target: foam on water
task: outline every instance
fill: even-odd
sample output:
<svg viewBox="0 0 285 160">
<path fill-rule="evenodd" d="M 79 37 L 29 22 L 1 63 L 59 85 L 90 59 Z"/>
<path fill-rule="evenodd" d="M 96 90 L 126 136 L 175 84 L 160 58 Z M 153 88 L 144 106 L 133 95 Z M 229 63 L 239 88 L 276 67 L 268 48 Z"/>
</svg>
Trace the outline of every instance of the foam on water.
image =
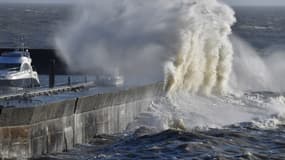
<svg viewBox="0 0 285 160">
<path fill-rule="evenodd" d="M 253 122 L 257 127 L 264 128 L 272 128 L 285 123 L 284 119 L 285 115 L 284 98 L 283 96 L 277 97 L 266 98 L 262 96 L 262 92 L 260 95 L 250 95 L 236 96 L 232 95 L 228 96 L 202 96 L 186 93 L 181 93 L 181 92 L 171 96 L 171 98 L 167 97 L 155 101 L 151 106 L 148 112 L 138 117 L 134 123 L 130 125 L 129 129 L 136 129 L 142 126 L 156 129 L 158 131 L 166 130 L 171 128 L 187 130 L 195 129 L 220 128 L 230 125 L 246 122 Z"/>
</svg>

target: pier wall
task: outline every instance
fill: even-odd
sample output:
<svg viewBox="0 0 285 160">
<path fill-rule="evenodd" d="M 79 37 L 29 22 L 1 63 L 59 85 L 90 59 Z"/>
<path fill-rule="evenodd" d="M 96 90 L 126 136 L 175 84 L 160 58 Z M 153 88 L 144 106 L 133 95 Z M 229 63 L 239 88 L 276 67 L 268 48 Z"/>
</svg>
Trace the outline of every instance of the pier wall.
<svg viewBox="0 0 285 160">
<path fill-rule="evenodd" d="M 87 143 L 95 134 L 110 134 L 119 133 L 125 130 L 130 122 L 132 122 L 137 115 L 144 111 L 146 111 L 151 102 L 162 95 L 163 95 L 163 85 L 159 83 L 151 85 L 108 93 L 94 95 L 90 96 L 80 97 L 56 103 L 43 105 L 43 106 L 20 108 L 4 108 L 0 109 L 0 158 L 18 158 L 22 159 L 40 156 L 42 154 L 62 152 L 73 148 L 75 144 Z"/>
</svg>

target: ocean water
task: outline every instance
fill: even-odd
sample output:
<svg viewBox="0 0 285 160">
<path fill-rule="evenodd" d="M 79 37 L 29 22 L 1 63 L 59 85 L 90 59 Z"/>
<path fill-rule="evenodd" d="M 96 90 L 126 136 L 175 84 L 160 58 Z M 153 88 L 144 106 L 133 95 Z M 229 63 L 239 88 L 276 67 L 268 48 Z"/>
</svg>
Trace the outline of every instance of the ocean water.
<svg viewBox="0 0 285 160">
<path fill-rule="evenodd" d="M 270 130 L 262 130 L 249 123 L 233 126 L 229 126 L 222 129 L 210 129 L 206 131 L 193 131 L 166 130 L 157 134 L 152 134 L 141 136 L 137 135 L 125 136 L 108 136 L 104 135 L 98 136 L 94 136 L 94 138 L 90 144 L 78 146 L 77 148 L 69 152 L 58 155 L 50 155 L 44 159 L 126 159 L 191 159 L 202 160 L 225 159 L 238 159 L 242 160 L 247 159 L 272 159 L 277 160 L 285 158 L 284 151 L 284 126 L 279 126 L 278 129 Z"/>
<path fill-rule="evenodd" d="M 256 49 L 264 49 L 273 46 L 284 45 L 285 39 L 285 34 L 284 32 L 285 28 L 284 23 L 285 25 L 285 19 L 283 15 L 285 14 L 284 7 L 238 7 L 234 8 L 236 12 L 237 22 L 233 27 L 234 33 L 240 36 L 253 45 Z"/>
<path fill-rule="evenodd" d="M 0 48 L 12 48 L 19 47 L 23 41 L 26 47 L 31 48 L 45 49 L 46 48 L 53 48 L 53 39 L 55 32 L 59 25 L 63 25 L 70 16 L 70 12 L 71 6 L 53 5 L 44 5 L 20 4 L 1 4 L 0 9 Z"/>
<path fill-rule="evenodd" d="M 284 90 L 275 91 L 270 89 L 270 87 L 265 87 L 261 90 L 248 90 L 244 92 L 221 97 L 196 95 L 182 93 L 174 96 L 170 100 L 168 96 L 154 102 L 150 107 L 149 112 L 141 115 L 131 124 L 126 132 L 118 135 L 94 135 L 94 138 L 88 144 L 78 145 L 72 150 L 65 153 L 46 155 L 40 158 L 41 159 L 130 159 L 231 159 L 285 159 L 285 105 Z M 19 35 L 24 36 L 27 47 L 36 48 L 49 48 L 53 46 L 53 36 L 56 32 L 59 25 L 66 23 L 70 17 L 72 6 L 4 5 L 0 7 L 0 47 L 15 47 L 18 43 Z M 234 8 L 236 12 L 237 22 L 233 27 L 233 31 L 234 35 L 240 37 L 262 56 L 270 54 L 272 50 L 277 51 L 282 54 L 283 48 L 285 41 L 285 8 L 279 8 L 265 7 L 261 8 L 247 7 L 241 8 Z M 60 81 L 64 82 L 66 77 L 63 76 Z M 255 72 L 263 72 L 263 70 L 259 70 Z M 243 50 L 244 53 L 249 50 Z"/>
<path fill-rule="evenodd" d="M 129 126 L 128 130 L 124 133 L 116 135 L 94 135 L 93 139 L 87 144 L 77 146 L 76 148 L 65 153 L 57 154 L 53 154 L 39 158 L 42 159 L 87 159 L 154 159 L 193 159 L 202 160 L 223 159 L 230 160 L 275 159 L 277 160 L 285 158 L 284 150 L 285 151 L 284 142 L 285 138 L 284 111 L 284 96 L 266 92 L 247 94 L 241 97 L 236 97 L 236 102 L 233 97 L 218 98 L 217 102 L 215 98 L 200 97 L 192 96 L 188 97 L 187 105 L 178 105 L 186 108 L 167 111 L 169 104 L 166 99 L 166 102 L 154 102 L 149 112 L 138 117 L 134 123 Z M 179 117 L 184 119 L 183 126 L 173 125 L 169 128 L 164 126 L 170 120 L 169 115 L 174 113 L 175 117 Z M 215 105 L 208 102 L 219 103 Z"/>
</svg>

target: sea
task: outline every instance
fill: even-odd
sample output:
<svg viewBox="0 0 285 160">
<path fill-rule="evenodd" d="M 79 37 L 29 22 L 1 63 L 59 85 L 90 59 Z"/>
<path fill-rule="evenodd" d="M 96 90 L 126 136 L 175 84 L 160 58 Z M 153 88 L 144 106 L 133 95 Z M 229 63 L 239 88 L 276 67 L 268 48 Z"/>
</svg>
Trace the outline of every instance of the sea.
<svg viewBox="0 0 285 160">
<path fill-rule="evenodd" d="M 259 160 L 271 159 L 278 160 L 285 159 L 285 99 L 283 90 L 250 90 L 239 95 L 231 95 L 220 97 L 207 97 L 200 95 L 179 96 L 173 97 L 177 104 L 171 104 L 173 108 L 166 107 L 170 100 L 166 97 L 154 102 L 150 107 L 150 111 L 138 117 L 126 132 L 120 134 L 110 135 L 94 135 L 94 138 L 87 144 L 77 145 L 75 148 L 64 153 L 47 155 L 43 156 L 37 159 L 44 159 L 61 160 L 65 159 L 74 160 L 85 160 L 100 159 L 104 160 L 127 159 L 171 159 L 175 160 L 182 159 L 209 160 Z M 52 48 L 54 44 L 53 36 L 57 33 L 59 26 L 65 25 L 72 15 L 73 6 L 65 5 L 0 4 L 0 48 L 17 47 L 22 37 L 24 37 L 25 45 L 31 48 Z M 235 7 L 237 22 L 233 27 L 233 34 L 243 40 L 261 56 L 270 54 L 269 50 L 275 49 L 281 52 L 285 43 L 285 7 Z M 169 115 L 175 117 L 179 117 L 171 122 L 168 119 Z M 172 127 L 165 127 L 163 122 L 172 124 Z"/>
</svg>

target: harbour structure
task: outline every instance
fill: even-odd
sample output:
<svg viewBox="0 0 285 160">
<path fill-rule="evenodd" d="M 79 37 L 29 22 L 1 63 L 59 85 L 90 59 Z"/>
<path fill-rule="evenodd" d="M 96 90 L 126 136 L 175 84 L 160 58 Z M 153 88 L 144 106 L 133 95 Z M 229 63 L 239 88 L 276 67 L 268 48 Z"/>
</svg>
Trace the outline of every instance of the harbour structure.
<svg viewBox="0 0 285 160">
<path fill-rule="evenodd" d="M 155 84 L 138 87 L 121 89 L 116 89 L 91 95 L 81 96 L 47 104 L 33 106 L 0 108 L 0 157 L 6 159 L 27 159 L 37 157 L 44 154 L 64 152 L 71 149 L 77 144 L 81 144 L 88 143 L 93 136 L 100 134 L 110 134 L 121 133 L 127 128 L 128 124 L 134 120 L 140 113 L 147 111 L 153 100 L 163 95 L 163 86 L 161 82 Z"/>
</svg>

